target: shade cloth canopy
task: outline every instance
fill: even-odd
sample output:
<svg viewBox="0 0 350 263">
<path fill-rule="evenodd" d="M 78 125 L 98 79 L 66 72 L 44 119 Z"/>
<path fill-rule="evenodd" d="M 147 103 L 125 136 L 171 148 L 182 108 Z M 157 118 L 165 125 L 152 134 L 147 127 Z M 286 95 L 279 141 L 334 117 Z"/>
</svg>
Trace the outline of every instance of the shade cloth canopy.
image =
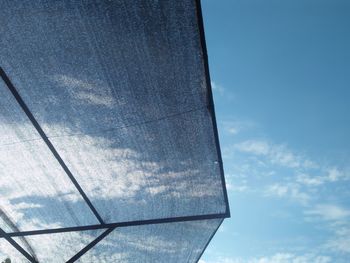
<svg viewBox="0 0 350 263">
<path fill-rule="evenodd" d="M 2 0 L 1 4 L 0 23 L 0 197 L 0 259 L 8 257 L 17 262 L 197 262 L 211 238 L 229 211 L 211 91 L 201 13 L 199 0 L 114 0 L 57 1 L 45 0 Z"/>
</svg>

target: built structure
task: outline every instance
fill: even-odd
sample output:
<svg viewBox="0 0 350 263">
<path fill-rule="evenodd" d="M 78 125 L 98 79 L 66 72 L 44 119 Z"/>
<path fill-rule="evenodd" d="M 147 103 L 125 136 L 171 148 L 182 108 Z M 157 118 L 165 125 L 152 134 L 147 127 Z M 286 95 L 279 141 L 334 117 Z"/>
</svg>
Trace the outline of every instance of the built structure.
<svg viewBox="0 0 350 263">
<path fill-rule="evenodd" d="M 13 262 L 151 262 L 172 263 L 197 262 L 211 238 L 229 212 L 211 90 L 200 3 L 194 0 L 34 0 L 2 0 L 0 18 L 0 257 L 10 257 Z"/>
</svg>

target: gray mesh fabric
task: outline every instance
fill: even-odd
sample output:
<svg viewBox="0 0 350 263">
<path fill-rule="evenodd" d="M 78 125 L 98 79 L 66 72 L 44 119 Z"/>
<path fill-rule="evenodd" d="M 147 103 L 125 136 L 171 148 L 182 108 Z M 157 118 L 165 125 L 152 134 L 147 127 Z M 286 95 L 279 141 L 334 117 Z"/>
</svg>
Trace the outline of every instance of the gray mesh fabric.
<svg viewBox="0 0 350 263">
<path fill-rule="evenodd" d="M 7 225 L 15 224 L 18 229 L 25 230 L 30 230 L 51 227 L 64 227 L 98 223 L 86 204 L 65 173 L 59 165 L 48 148 L 39 136 L 2 81 L 0 79 L 0 89 L 1 93 L 0 100 L 2 110 L 0 114 L 1 124 L 0 143 L 0 168 L 1 172 L 0 187 L 1 198 L 0 201 L 0 222 L 7 222 Z"/>
<path fill-rule="evenodd" d="M 10 258 L 12 262 L 19 263 L 30 263 L 24 256 L 13 247 L 4 239 L 0 239 L 0 256 L 1 260 L 5 260 L 6 258 Z"/>
<path fill-rule="evenodd" d="M 26 231 L 97 225 L 101 223 L 113 223 L 212 215 L 227 216 L 228 209 L 225 195 L 215 123 L 213 116 L 202 37 L 198 20 L 198 2 L 190 0 L 149 0 L 120 0 L 52 1 L 2 0 L 1 4 L 0 23 L 0 65 L 18 94 L 18 99 L 6 80 L 0 80 L 0 228 L 9 233 Z M 165 257 L 171 262 L 195 262 L 222 219 L 118 228 L 79 260 L 85 262 L 163 262 Z M 40 262 L 64 262 L 102 233 L 102 229 L 89 232 L 72 232 L 29 236 L 14 239 Z M 1 245 L 1 250 L 17 259 L 7 245 Z M 67 251 L 71 245 L 71 253 L 58 252 L 60 245 Z M 44 134 L 39 134 L 33 117 Z M 5 239 L 0 237 L 1 244 L 6 243 Z M 55 155 L 50 143 L 60 157 Z M 74 178 L 69 178 L 68 168 Z M 60 164 L 59 157 L 67 168 Z M 163 245 L 157 250 L 157 244 Z"/>
<path fill-rule="evenodd" d="M 196 262 L 200 255 L 211 234 L 218 228 L 222 220 L 203 220 L 197 221 L 165 224 L 127 227 L 115 230 L 102 241 L 93 249 L 80 258 L 77 262 L 114 262 L 143 263 L 163 263 Z"/>
<path fill-rule="evenodd" d="M 73 232 L 61 233 L 38 235 L 30 236 L 26 237 L 26 239 L 33 249 L 33 253 L 36 259 L 40 262 L 50 262 L 54 263 L 65 262 L 71 258 L 88 244 L 100 235 L 104 230 L 95 230 L 93 231 L 85 231 Z M 15 241 L 20 241 L 20 238 L 14 238 Z M 110 260 L 105 262 L 111 262 Z"/>
</svg>

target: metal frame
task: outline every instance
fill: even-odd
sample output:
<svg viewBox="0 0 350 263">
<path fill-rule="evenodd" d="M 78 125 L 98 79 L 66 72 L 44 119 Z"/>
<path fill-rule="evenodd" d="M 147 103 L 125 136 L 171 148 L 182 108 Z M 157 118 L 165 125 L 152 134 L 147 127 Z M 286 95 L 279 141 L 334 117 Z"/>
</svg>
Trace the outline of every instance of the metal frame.
<svg viewBox="0 0 350 263">
<path fill-rule="evenodd" d="M 26 231 L 14 232 L 6 233 L 0 227 L 0 238 L 4 238 L 12 245 L 29 260 L 34 263 L 38 263 L 34 258 L 15 242 L 12 238 L 17 237 L 23 237 L 36 235 L 49 234 L 61 233 L 70 232 L 78 232 L 82 231 L 91 230 L 106 229 L 106 231 L 104 232 L 67 261 L 67 263 L 73 263 L 101 241 L 112 232 L 117 228 L 137 226 L 173 223 L 207 220 L 222 219 L 220 223 L 208 240 L 202 251 L 199 256 L 196 262 L 198 262 L 207 247 L 217 231 L 221 225 L 224 219 L 229 217 L 231 215 L 224 213 L 220 214 L 213 214 L 193 216 L 177 217 L 157 219 L 144 220 L 123 222 L 92 225 L 81 226 L 61 228 L 49 229 Z"/>
<path fill-rule="evenodd" d="M 113 227 L 108 229 L 99 236 L 85 247 L 81 250 L 75 255 L 70 259 L 66 262 L 68 263 L 72 263 L 79 259 L 82 256 L 92 248 L 98 243 L 111 233 L 115 228 L 114 229 Z"/>
<path fill-rule="evenodd" d="M 16 100 L 41 137 L 48 147 L 58 162 L 72 182 L 83 198 L 93 213 L 101 224 L 104 223 L 101 217 L 85 193 L 69 169 L 53 145 L 29 109 L 19 94 L 17 90 L 8 77 L 4 70 L 0 66 L 0 73 L 1 77 Z"/>
<path fill-rule="evenodd" d="M 208 107 L 211 117 L 218 160 L 220 167 L 220 173 L 224 198 L 226 209 L 224 213 L 188 216 L 175 217 L 155 219 L 149 219 L 125 222 L 105 223 L 65 163 L 53 145 L 28 107 L 7 75 L 4 70 L 0 67 L 0 75 L 13 96 L 41 137 L 71 181 L 79 192 L 93 213 L 101 224 L 49 229 L 45 229 L 28 231 L 23 231 L 7 233 L 0 227 L 0 238 L 5 238 L 8 242 L 31 262 L 36 263 L 36 259 L 20 246 L 17 242 L 13 240 L 13 237 L 23 237 L 35 235 L 82 231 L 88 230 L 107 229 L 103 233 L 66 262 L 71 263 L 77 260 L 117 228 L 135 226 L 160 224 L 215 219 L 222 219 L 219 225 L 209 238 L 198 258 L 196 262 L 198 262 L 208 245 L 225 218 L 230 217 L 229 203 L 225 181 L 223 166 L 216 120 L 212 90 L 209 72 L 208 56 L 207 52 L 204 29 L 201 5 L 201 0 L 191 0 L 195 1 L 197 20 L 204 64 L 204 71 L 206 80 L 208 96 L 207 99 Z"/>
<path fill-rule="evenodd" d="M 37 261 L 25 250 L 14 240 L 1 228 L 0 229 L 0 237 L 4 238 L 16 249 L 25 257 L 31 262 L 33 263 L 37 263 Z"/>
<path fill-rule="evenodd" d="M 60 228 L 48 229 L 36 230 L 15 232 L 7 233 L 8 237 L 22 237 L 35 235 L 48 234 L 71 232 L 102 229 L 116 228 L 136 226 L 161 224 L 170 223 L 183 222 L 204 220 L 217 219 L 222 219 L 227 218 L 230 216 L 224 212 L 223 214 L 219 213 L 220 214 L 214 214 L 191 216 L 175 217 L 156 219 L 120 222 L 110 223 L 91 225 L 80 226 Z"/>
</svg>

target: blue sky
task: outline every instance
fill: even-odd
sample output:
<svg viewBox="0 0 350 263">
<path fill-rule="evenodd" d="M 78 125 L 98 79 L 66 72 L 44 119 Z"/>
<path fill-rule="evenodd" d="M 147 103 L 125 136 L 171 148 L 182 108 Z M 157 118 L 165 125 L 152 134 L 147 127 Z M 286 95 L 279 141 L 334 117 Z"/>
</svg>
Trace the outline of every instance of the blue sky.
<svg viewBox="0 0 350 263">
<path fill-rule="evenodd" d="M 201 263 L 305 263 L 350 262 L 350 109 L 350 2 L 344 0 L 202 0 L 202 4 L 213 90 L 231 209 L 232 218 L 226 220 L 202 257 Z"/>
</svg>

